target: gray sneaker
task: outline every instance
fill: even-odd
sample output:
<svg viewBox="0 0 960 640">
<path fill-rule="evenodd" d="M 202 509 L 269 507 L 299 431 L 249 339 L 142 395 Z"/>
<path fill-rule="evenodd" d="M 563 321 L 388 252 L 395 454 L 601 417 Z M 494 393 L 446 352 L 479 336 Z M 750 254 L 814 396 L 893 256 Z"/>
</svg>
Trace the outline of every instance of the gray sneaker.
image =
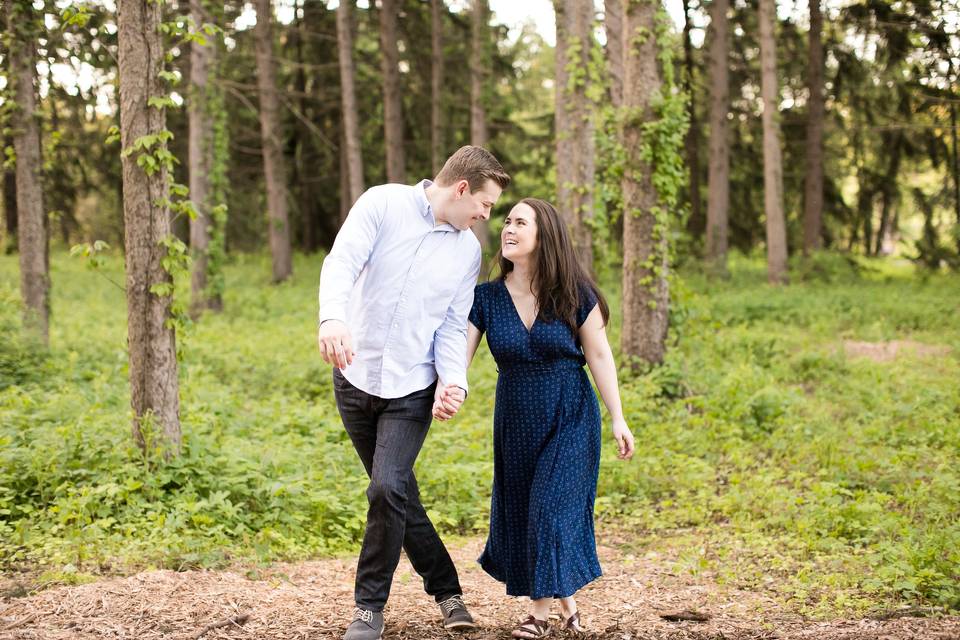
<svg viewBox="0 0 960 640">
<path fill-rule="evenodd" d="M 439 603 L 438 602 L 443 618 L 443 626 L 447 629 L 466 630 L 475 629 L 477 625 L 465 606 L 461 595 L 455 595 Z"/>
<path fill-rule="evenodd" d="M 344 635 L 342 640 L 380 640 L 384 629 L 384 618 L 381 612 L 368 611 L 357 607 L 354 611 L 353 618 Z"/>
</svg>

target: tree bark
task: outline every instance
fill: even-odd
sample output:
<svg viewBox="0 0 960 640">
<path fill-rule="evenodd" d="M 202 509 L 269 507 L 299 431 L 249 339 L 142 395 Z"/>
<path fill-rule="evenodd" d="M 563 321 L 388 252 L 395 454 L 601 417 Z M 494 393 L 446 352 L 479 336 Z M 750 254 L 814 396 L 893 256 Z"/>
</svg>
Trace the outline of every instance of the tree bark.
<svg viewBox="0 0 960 640">
<path fill-rule="evenodd" d="M 554 0 L 556 19 L 555 80 L 555 125 L 557 142 L 556 175 L 558 210 L 566 221 L 581 265 L 589 271 L 593 270 L 592 236 L 588 221 L 592 218 L 595 168 L 594 159 L 594 124 L 592 116 L 593 107 L 588 96 L 594 11 L 592 2 L 577 0 Z"/>
<path fill-rule="evenodd" d="M 384 100 L 384 116 L 387 181 L 393 183 L 406 183 L 403 117 L 400 74 L 399 70 L 398 29 L 398 7 L 397 0 L 381 0 L 380 21 L 380 36 Z"/>
<path fill-rule="evenodd" d="M 824 55 L 821 34 L 822 34 L 823 20 L 819 0 L 809 0 L 810 21 L 808 74 L 809 80 L 809 99 L 807 128 L 804 224 L 804 234 L 803 251 L 806 256 L 822 247 L 823 180 L 824 169 L 823 148 L 824 110 Z"/>
<path fill-rule="evenodd" d="M 355 67 L 353 57 L 353 43 L 352 20 L 353 0 L 342 0 L 337 11 L 336 21 L 339 65 L 341 85 L 341 105 L 343 121 L 345 153 L 348 190 L 346 194 L 348 209 L 361 196 L 364 188 L 362 150 L 359 131 L 358 112 L 355 90 Z"/>
<path fill-rule="evenodd" d="M 210 239 L 212 195 L 211 182 L 214 148 L 214 124 L 209 104 L 208 84 L 210 69 L 214 68 L 216 57 L 216 40 L 206 36 L 207 41 L 204 46 L 192 41 L 190 51 L 190 87 L 188 97 L 188 157 L 190 197 L 196 208 L 196 218 L 190 221 L 190 247 L 193 260 L 191 283 L 191 314 L 196 317 L 206 310 L 223 308 L 218 294 L 211 295 L 208 289 L 208 251 Z M 202 0 L 190 0 L 190 14 L 197 29 L 205 22 Z"/>
<path fill-rule="evenodd" d="M 9 51 L 11 76 L 9 80 L 15 95 L 15 110 L 12 116 L 13 142 L 16 157 L 15 174 L 19 262 L 21 274 L 21 294 L 24 306 L 24 327 L 47 345 L 49 340 L 49 291 L 50 287 L 48 246 L 49 225 L 43 200 L 40 129 L 37 117 L 36 72 L 34 30 L 33 25 L 42 20 L 29 3 L 17 3 L 7 2 L 6 9 L 8 33 L 13 40 Z"/>
<path fill-rule="evenodd" d="M 687 225 L 688 232 L 697 237 L 704 233 L 706 224 L 703 213 L 700 192 L 700 168 L 699 161 L 700 139 L 699 123 L 697 117 L 694 84 L 695 67 L 693 57 L 693 47 L 691 39 L 692 23 L 690 16 L 690 0 L 683 0 L 684 18 L 683 36 L 684 46 L 684 83 L 688 98 L 688 108 L 689 126 L 685 142 L 686 157 L 689 174 L 688 183 L 689 196 L 691 209 Z"/>
<path fill-rule="evenodd" d="M 471 0 L 471 23 L 470 72 L 471 83 L 470 102 L 471 124 L 471 145 L 486 148 L 489 137 L 485 102 L 488 80 L 490 36 L 489 23 L 489 8 L 487 0 Z M 481 221 L 474 225 L 473 230 L 479 241 L 483 252 L 487 253 L 490 243 L 488 221 Z"/>
<path fill-rule="evenodd" d="M 630 366 L 637 369 L 641 363 L 658 364 L 663 362 L 668 324 L 669 291 L 668 286 L 668 231 L 657 219 L 659 195 L 652 180 L 653 166 L 642 155 L 642 125 L 656 118 L 651 100 L 660 90 L 662 82 L 658 65 L 655 18 L 658 2 L 627 2 L 624 14 L 624 34 L 647 34 L 642 37 L 624 38 L 624 112 L 634 114 L 623 126 L 623 146 L 626 153 L 625 170 L 622 184 L 624 209 L 623 318 L 621 341 L 622 352 Z"/>
<path fill-rule="evenodd" d="M 292 274 L 292 261 L 289 222 L 286 198 L 287 180 L 281 141 L 281 130 L 279 120 L 279 104 L 274 69 L 272 31 L 272 9 L 270 0 L 256 0 L 257 21 L 254 32 L 259 95 L 263 161 L 267 192 L 269 225 L 269 241 L 272 257 L 272 273 L 274 282 L 282 282 Z"/>
<path fill-rule="evenodd" d="M 728 22 L 729 0 L 712 0 L 709 30 L 710 105 L 709 116 L 710 135 L 709 148 L 708 192 L 705 255 L 707 271 L 715 275 L 725 276 L 727 272 L 729 188 L 729 163 L 730 149 L 728 125 L 729 95 L 728 62 L 729 43 Z"/>
<path fill-rule="evenodd" d="M 623 54 L 623 11 L 622 0 L 605 0 L 604 7 L 604 28 L 606 36 L 606 44 L 605 48 L 607 60 L 607 70 L 610 76 L 610 82 L 609 89 L 612 106 L 617 109 L 622 106 L 624 69 Z"/>
<path fill-rule="evenodd" d="M 435 177 L 441 169 L 445 159 L 444 146 L 444 126 L 442 108 L 442 101 L 444 77 L 443 34 L 443 16 L 445 9 L 445 4 L 443 0 L 431 0 L 431 163 L 432 173 Z"/>
<path fill-rule="evenodd" d="M 179 452 L 181 445 L 175 331 L 169 325 L 171 296 L 154 293 L 150 290 L 159 284 L 172 288 L 173 279 L 161 264 L 168 251 L 162 242 L 171 237 L 169 210 L 164 203 L 168 201 L 168 175 L 164 162 L 149 176 L 136 162 L 141 152 L 122 156 L 122 165 L 128 323 L 129 370 L 133 416 L 133 437 L 145 453 L 159 449 L 168 457 Z M 119 0 L 118 9 L 120 120 L 122 148 L 128 149 L 145 136 L 156 136 L 166 129 L 165 110 L 148 106 L 149 98 L 166 93 L 158 74 L 163 65 L 164 50 L 159 30 L 162 6 L 151 0 Z M 151 153 L 162 143 L 158 143 L 146 152 Z"/>
<path fill-rule="evenodd" d="M 761 53 L 761 89 L 763 104 L 764 207 L 766 218 L 768 281 L 773 284 L 785 284 L 787 280 L 787 252 L 785 219 L 783 205 L 782 168 L 779 115 L 779 91 L 776 72 L 775 6 L 773 0 L 759 0 L 759 22 Z"/>
</svg>

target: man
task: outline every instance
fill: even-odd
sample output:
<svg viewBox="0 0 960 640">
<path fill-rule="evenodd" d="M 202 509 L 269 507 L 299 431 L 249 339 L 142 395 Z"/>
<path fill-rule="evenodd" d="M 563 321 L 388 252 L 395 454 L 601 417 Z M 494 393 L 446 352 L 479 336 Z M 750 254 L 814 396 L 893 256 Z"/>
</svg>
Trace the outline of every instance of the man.
<svg viewBox="0 0 960 640">
<path fill-rule="evenodd" d="M 456 568 L 421 503 L 413 467 L 430 425 L 434 406 L 446 416 L 455 413 L 466 396 L 466 325 L 481 261 L 480 246 L 470 227 L 486 218 L 510 179 L 494 156 L 480 147 L 466 146 L 453 153 L 433 182 L 425 180 L 414 186 L 390 184 L 370 188 L 353 206 L 322 266 L 320 283 L 319 346 L 321 357 L 333 367 L 335 398 L 344 425 L 369 477 L 367 523 L 357 569 L 354 614 L 344 640 L 377 640 L 383 635 L 383 613 L 402 547 L 423 579 L 426 592 L 438 601 L 446 629 L 470 629 L 476 626 L 464 604 Z"/>
</svg>

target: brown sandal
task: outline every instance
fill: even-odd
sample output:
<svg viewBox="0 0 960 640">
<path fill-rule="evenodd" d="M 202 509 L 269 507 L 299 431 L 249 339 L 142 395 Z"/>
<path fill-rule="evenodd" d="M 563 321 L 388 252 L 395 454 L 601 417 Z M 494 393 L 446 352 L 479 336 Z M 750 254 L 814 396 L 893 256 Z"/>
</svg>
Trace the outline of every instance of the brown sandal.
<svg viewBox="0 0 960 640">
<path fill-rule="evenodd" d="M 580 624 L 580 619 L 579 612 L 575 612 L 568 618 L 561 617 L 562 622 L 561 627 L 564 631 L 572 631 L 578 633 L 582 633 L 582 628 Z"/>
<path fill-rule="evenodd" d="M 518 626 L 511 633 L 511 638 L 542 638 L 547 636 L 550 632 L 549 621 L 536 619 L 533 615 L 530 615 Z M 519 634 L 525 634 L 527 635 L 517 635 Z"/>
</svg>

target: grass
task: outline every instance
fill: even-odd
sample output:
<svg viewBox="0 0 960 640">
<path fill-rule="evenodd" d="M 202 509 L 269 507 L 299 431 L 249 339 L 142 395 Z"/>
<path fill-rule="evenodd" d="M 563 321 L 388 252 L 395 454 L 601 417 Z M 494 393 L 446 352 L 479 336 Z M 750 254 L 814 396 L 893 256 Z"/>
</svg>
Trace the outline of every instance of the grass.
<svg viewBox="0 0 960 640">
<path fill-rule="evenodd" d="M 740 587 L 771 589 L 803 613 L 818 615 L 863 611 L 902 602 L 960 610 L 960 277 L 918 274 L 888 261 L 854 265 L 841 257 L 823 256 L 811 264 L 794 266 L 794 284 L 777 289 L 766 285 L 762 263 L 735 257 L 730 280 L 715 283 L 689 271 L 673 282 L 672 343 L 666 365 L 646 375 L 624 376 L 622 389 L 627 417 L 641 444 L 633 462 L 616 462 L 612 439 L 605 435 L 597 511 L 603 531 L 617 531 L 625 546 L 643 550 L 671 548 L 677 569 Z M 178 338 L 184 352 L 179 375 L 185 455 L 169 464 L 141 456 L 131 443 L 125 350 L 125 300 L 122 290 L 75 259 L 57 253 L 52 262 L 53 299 L 50 352 L 42 352 L 19 335 L 17 258 L 0 256 L 0 561 L 5 568 L 36 567 L 56 582 L 92 573 L 292 560 L 354 551 L 362 534 L 365 511 L 363 472 L 335 414 L 329 369 L 315 353 L 316 292 L 321 256 L 297 256 L 293 280 L 271 287 L 266 256 L 234 256 L 228 267 L 224 314 L 205 317 Z M 496 372 L 483 346 L 471 373 L 472 395 L 455 421 L 435 424 L 419 459 L 418 474 L 425 504 L 446 536 L 484 533 L 492 473 L 490 430 Z M 888 363 L 845 356 L 842 341 L 909 340 L 948 348 L 931 356 L 908 351 Z M 616 345 L 620 320 L 617 285 L 607 282 L 614 314 L 610 335 Z M 121 260 L 113 256 L 103 269 L 111 280 L 123 282 Z"/>
</svg>

